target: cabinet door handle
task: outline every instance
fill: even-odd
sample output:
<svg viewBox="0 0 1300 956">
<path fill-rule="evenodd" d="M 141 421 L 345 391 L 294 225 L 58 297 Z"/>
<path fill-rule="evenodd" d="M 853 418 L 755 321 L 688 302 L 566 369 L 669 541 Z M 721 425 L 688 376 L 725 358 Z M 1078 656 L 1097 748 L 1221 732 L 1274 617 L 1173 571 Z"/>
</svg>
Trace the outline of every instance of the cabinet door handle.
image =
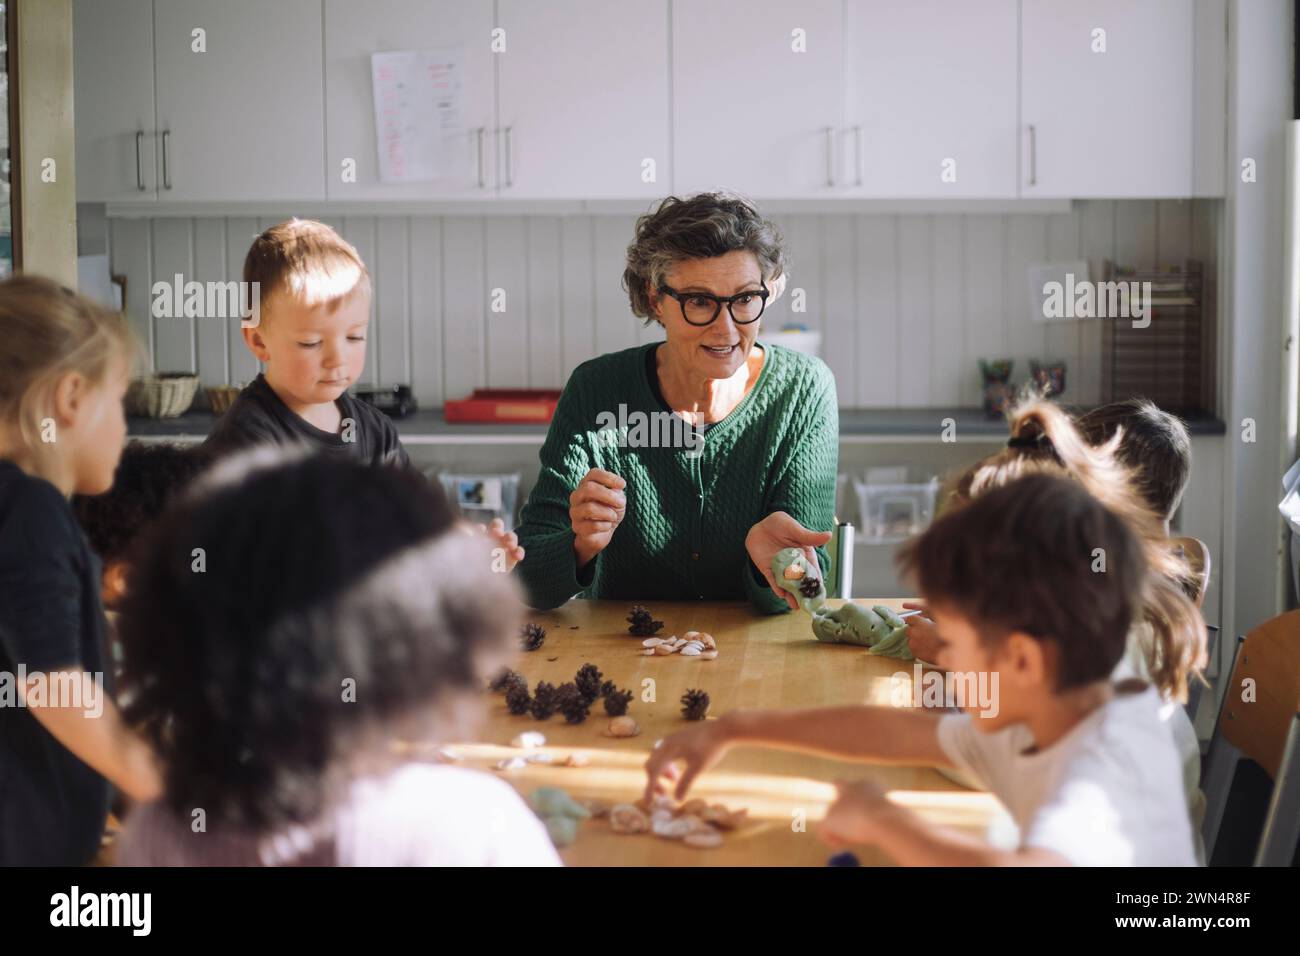
<svg viewBox="0 0 1300 956">
<path fill-rule="evenodd" d="M 513 171 L 512 126 L 505 127 L 505 160 L 506 182 L 505 184 L 508 188 L 513 186 Z"/>
<path fill-rule="evenodd" d="M 477 184 L 479 188 L 485 188 L 486 183 L 484 141 L 485 143 L 485 127 L 480 127 L 476 129 L 477 152 Z"/>
<path fill-rule="evenodd" d="M 1028 124 L 1029 140 L 1029 151 L 1030 167 L 1028 185 L 1032 186 L 1036 186 L 1036 128 L 1034 124 Z"/>
<path fill-rule="evenodd" d="M 144 182 L 143 173 L 142 147 L 143 145 L 144 132 L 140 130 L 135 135 L 136 165 L 137 187 L 139 191 L 145 191 L 146 187 Z"/>
<path fill-rule="evenodd" d="M 827 126 L 824 131 L 825 135 L 826 153 L 826 173 L 827 177 L 826 184 L 827 187 L 834 187 L 834 128 Z"/>
<path fill-rule="evenodd" d="M 164 189 L 170 190 L 172 187 L 169 170 L 170 130 L 164 130 L 162 133 L 162 176 Z"/>
<path fill-rule="evenodd" d="M 855 146 L 856 178 L 855 185 L 859 186 L 863 185 L 862 159 L 862 150 L 863 130 L 862 126 L 858 125 L 853 127 Z"/>
</svg>

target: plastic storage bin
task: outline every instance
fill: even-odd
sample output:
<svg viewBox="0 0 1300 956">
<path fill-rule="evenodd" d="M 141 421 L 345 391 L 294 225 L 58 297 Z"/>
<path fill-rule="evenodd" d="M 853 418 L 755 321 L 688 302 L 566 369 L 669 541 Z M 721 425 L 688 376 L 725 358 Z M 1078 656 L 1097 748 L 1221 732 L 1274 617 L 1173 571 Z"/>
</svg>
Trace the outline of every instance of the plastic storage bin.
<svg viewBox="0 0 1300 956">
<path fill-rule="evenodd" d="M 854 478 L 854 486 L 858 498 L 860 525 L 859 542 L 875 544 L 898 542 L 921 532 L 927 527 L 933 517 L 939 483 L 937 477 L 923 483 L 870 483 Z"/>
<path fill-rule="evenodd" d="M 459 509 L 463 517 L 469 522 L 487 524 L 495 518 L 501 518 L 507 530 L 513 529 L 517 510 L 520 473 L 453 473 L 443 472 L 437 475 L 448 497 Z"/>
</svg>

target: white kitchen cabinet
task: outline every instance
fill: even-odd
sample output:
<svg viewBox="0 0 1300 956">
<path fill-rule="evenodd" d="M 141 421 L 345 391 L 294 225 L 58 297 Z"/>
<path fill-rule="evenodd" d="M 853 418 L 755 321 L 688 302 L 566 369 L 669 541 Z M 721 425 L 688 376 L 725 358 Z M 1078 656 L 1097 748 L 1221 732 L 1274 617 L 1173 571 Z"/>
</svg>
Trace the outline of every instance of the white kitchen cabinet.
<svg viewBox="0 0 1300 956">
<path fill-rule="evenodd" d="M 73 8 L 74 74 L 74 118 L 76 153 L 76 195 L 79 202 L 117 202 L 155 199 L 157 186 L 153 52 L 153 0 L 78 0 Z"/>
<path fill-rule="evenodd" d="M 672 0 L 672 42 L 674 187 L 678 194 L 724 187 L 758 198 L 828 198 L 842 194 L 847 185 L 841 163 L 835 162 L 844 118 L 843 10 L 841 0 L 812 0 L 795 6 L 784 0 Z"/>
<path fill-rule="evenodd" d="M 1014 198 L 1016 194 L 1017 106 L 1017 0 L 847 0 L 847 108 L 842 152 L 849 195 L 875 198 Z"/>
<path fill-rule="evenodd" d="M 188 201 L 324 199 L 325 191 L 322 146 L 324 139 L 321 0 L 222 0 L 168 0 L 154 4 L 154 56 L 156 81 L 159 199 Z"/>
<path fill-rule="evenodd" d="M 507 49 L 499 55 L 498 185 L 502 198 L 655 198 L 670 190 L 668 0 L 499 0 L 498 24 L 505 32 Z"/>
<path fill-rule="evenodd" d="M 1192 195 L 1193 117 L 1193 26 L 1196 5 L 1185 0 L 1088 0 L 1022 0 L 1021 40 L 1022 108 L 1021 196 L 1033 198 L 1077 198 L 1184 197 Z"/>
<path fill-rule="evenodd" d="M 327 123 L 327 190 L 330 199 L 485 199 L 495 194 L 495 56 L 492 50 L 493 2 L 484 0 L 325 0 L 325 72 Z M 431 50 L 458 47 L 462 58 L 461 128 L 446 155 L 446 169 L 435 179 L 423 183 L 381 183 L 370 55 L 382 52 Z M 344 182 L 343 163 L 350 158 L 356 161 L 356 182 Z"/>
</svg>

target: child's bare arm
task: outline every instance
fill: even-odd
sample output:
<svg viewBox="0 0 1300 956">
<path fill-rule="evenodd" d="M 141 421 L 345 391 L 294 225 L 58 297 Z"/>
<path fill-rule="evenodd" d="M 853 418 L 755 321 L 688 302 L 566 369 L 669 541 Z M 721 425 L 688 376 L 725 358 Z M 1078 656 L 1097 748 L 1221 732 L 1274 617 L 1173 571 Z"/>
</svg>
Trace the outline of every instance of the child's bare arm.
<svg viewBox="0 0 1300 956">
<path fill-rule="evenodd" d="M 90 674 L 79 671 L 52 671 L 42 675 L 27 674 L 28 682 L 43 679 L 46 687 L 71 687 L 74 682 L 80 682 L 79 706 L 51 706 L 49 702 L 32 703 L 20 686 L 25 705 L 37 720 L 66 748 L 134 800 L 145 801 L 158 797 L 162 790 L 161 778 L 152 752 L 144 742 L 127 728 L 116 705 Z"/>
<path fill-rule="evenodd" d="M 666 738 L 647 761 L 647 795 L 655 794 L 663 777 L 676 782 L 676 797 L 683 799 L 695 777 L 715 764 L 734 745 L 752 745 L 807 752 L 842 759 L 889 763 L 953 766 L 938 744 L 938 714 L 887 707 L 860 706 L 784 711 L 738 711 Z M 676 766 L 679 760 L 685 766 L 679 771 Z"/>
<path fill-rule="evenodd" d="M 911 810 L 888 800 L 884 790 L 873 782 L 864 780 L 838 784 L 840 794 L 820 826 L 819 833 L 825 842 L 834 847 L 858 844 L 877 846 L 898 864 L 909 866 L 1069 866 L 1069 860 L 1052 851 L 1036 848 L 1008 850 L 993 847 L 978 838 L 930 823 Z"/>
</svg>

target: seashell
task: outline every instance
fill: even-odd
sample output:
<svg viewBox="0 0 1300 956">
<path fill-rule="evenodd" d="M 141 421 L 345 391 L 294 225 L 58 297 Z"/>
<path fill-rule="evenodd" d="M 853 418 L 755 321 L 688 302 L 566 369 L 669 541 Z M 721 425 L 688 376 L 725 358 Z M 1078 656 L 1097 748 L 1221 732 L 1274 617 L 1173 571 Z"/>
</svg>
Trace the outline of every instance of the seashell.
<svg viewBox="0 0 1300 956">
<path fill-rule="evenodd" d="M 715 660 L 718 656 L 718 650 L 705 650 L 699 655 L 702 659 L 709 660 Z"/>
<path fill-rule="evenodd" d="M 624 715 L 611 719 L 607 727 L 607 734 L 612 737 L 624 738 L 636 736 L 641 731 L 638 725 L 632 717 Z"/>
<path fill-rule="evenodd" d="M 546 738 L 542 733 L 535 731 L 527 731 L 519 734 L 514 737 L 511 742 L 511 747 L 522 748 L 534 748 L 544 746 L 546 742 Z"/>
<path fill-rule="evenodd" d="M 661 644 L 653 648 L 654 653 L 661 656 L 666 656 L 675 652 L 675 648 L 672 644 Z"/>
<path fill-rule="evenodd" d="M 666 839 L 679 840 L 685 838 L 691 831 L 690 823 L 683 820 L 669 819 L 652 822 L 651 829 L 654 835 Z"/>
<path fill-rule="evenodd" d="M 650 825 L 650 821 L 646 814 L 633 804 L 619 804 L 610 808 L 609 813 L 610 827 L 614 832 L 624 834 L 635 834 L 648 832 Z"/>
<path fill-rule="evenodd" d="M 693 630 L 685 632 L 683 636 L 686 640 L 695 640 L 700 639 L 701 632 Z"/>
<path fill-rule="evenodd" d="M 569 754 L 563 762 L 563 766 L 572 768 L 577 767 L 584 767 L 590 764 L 590 758 L 584 755 L 578 754 Z"/>
<path fill-rule="evenodd" d="M 709 828 L 691 832 L 684 836 L 682 840 L 683 844 L 692 848 L 705 849 L 712 849 L 720 847 L 724 842 L 722 834 Z"/>
<path fill-rule="evenodd" d="M 698 656 L 702 653 L 700 647 L 694 644 L 688 644 L 680 649 L 679 653 L 683 656 Z"/>
<path fill-rule="evenodd" d="M 704 646 L 703 642 L 697 640 L 693 640 L 687 642 L 683 647 L 694 647 L 700 650 L 704 650 Z"/>
<path fill-rule="evenodd" d="M 722 830 L 734 830 L 743 823 L 747 817 L 747 810 L 743 809 L 733 812 L 721 804 L 709 806 L 699 813 L 701 818 L 707 823 Z"/>
<path fill-rule="evenodd" d="M 527 762 L 521 757 L 512 757 L 499 760 L 495 765 L 495 769 L 503 771 L 517 769 L 527 766 Z"/>
<path fill-rule="evenodd" d="M 805 577 L 806 573 L 805 569 L 801 566 L 797 564 L 790 564 L 783 572 L 783 578 L 787 580 L 797 581 Z"/>
<path fill-rule="evenodd" d="M 707 801 L 700 798 L 693 798 L 682 805 L 679 812 L 684 815 L 688 814 L 697 815 L 708 807 Z"/>
<path fill-rule="evenodd" d="M 558 759 L 555 755 L 548 753 L 533 753 L 524 758 L 526 763 L 533 764 L 549 765 L 555 763 Z"/>
<path fill-rule="evenodd" d="M 665 639 L 656 637 L 646 638 L 642 643 L 643 647 L 651 648 L 663 643 L 665 643 Z"/>
<path fill-rule="evenodd" d="M 700 639 L 705 647 L 712 650 L 717 648 L 715 639 L 711 634 L 703 633 L 699 639 Z"/>
<path fill-rule="evenodd" d="M 611 806 L 595 799 L 578 801 L 581 805 L 587 809 L 593 818 L 601 818 L 606 817 L 610 814 Z"/>
<path fill-rule="evenodd" d="M 654 648 L 647 648 L 638 652 L 639 656 L 655 656 L 656 652 Z"/>
</svg>

